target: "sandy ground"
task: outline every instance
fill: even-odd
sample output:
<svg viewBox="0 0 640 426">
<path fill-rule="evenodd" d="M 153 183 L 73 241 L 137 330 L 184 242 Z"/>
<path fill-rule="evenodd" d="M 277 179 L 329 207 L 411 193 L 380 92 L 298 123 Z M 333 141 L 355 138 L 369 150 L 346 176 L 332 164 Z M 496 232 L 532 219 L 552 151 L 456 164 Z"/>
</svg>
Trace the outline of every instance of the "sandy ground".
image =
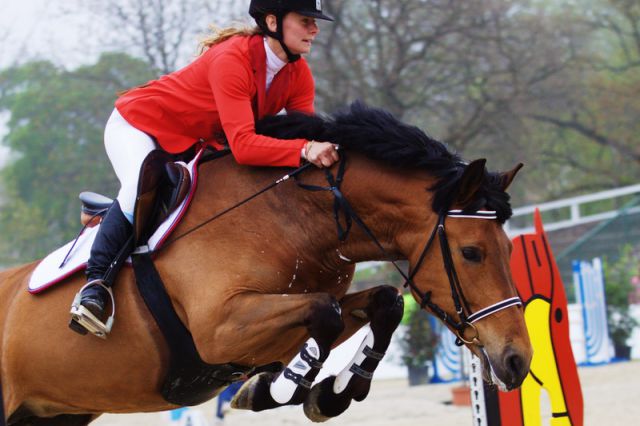
<svg viewBox="0 0 640 426">
<path fill-rule="evenodd" d="M 452 383 L 411 387 L 403 380 L 378 380 L 373 382 L 369 397 L 361 403 L 354 402 L 344 414 L 329 421 L 328 425 L 405 426 L 420 424 L 444 426 L 473 425 L 470 407 L 458 407 L 450 404 Z M 585 426 L 617 426 L 637 424 L 640 414 L 640 360 L 595 367 L 583 367 L 579 369 L 585 404 Z M 304 415 L 301 407 L 285 407 L 260 413 L 232 410 L 227 413 L 223 423 L 214 422 L 215 400 L 194 408 L 204 421 L 192 421 L 193 426 L 222 424 L 232 426 L 306 425 L 311 423 Z M 104 415 L 91 425 L 99 426 L 153 426 L 170 425 L 168 413 L 127 415 Z M 541 403 L 545 425 L 549 425 L 548 402 L 544 397 Z"/>
</svg>

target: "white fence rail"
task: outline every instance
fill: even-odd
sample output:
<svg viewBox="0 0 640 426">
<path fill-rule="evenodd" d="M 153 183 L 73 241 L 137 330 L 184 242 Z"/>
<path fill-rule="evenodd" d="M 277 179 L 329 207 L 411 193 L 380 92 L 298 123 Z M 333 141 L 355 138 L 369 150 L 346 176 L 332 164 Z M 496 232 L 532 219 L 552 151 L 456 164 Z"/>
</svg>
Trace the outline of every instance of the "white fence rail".
<svg viewBox="0 0 640 426">
<path fill-rule="evenodd" d="M 511 220 L 505 224 L 505 231 L 512 237 L 517 235 L 535 232 L 533 226 L 525 226 L 519 227 L 514 223 L 521 222 L 517 218 L 524 216 L 532 215 L 537 207 L 542 213 L 556 211 L 558 216 L 564 217 L 555 221 L 551 221 L 545 218 L 545 231 L 551 231 L 609 219 L 616 217 L 619 213 L 619 208 L 617 207 L 610 210 L 589 214 L 582 211 L 586 205 L 605 200 L 613 200 L 628 196 L 636 195 L 640 195 L 640 184 L 629 186 L 611 190 L 549 202 L 517 208 L 513 209 L 513 215 Z M 640 212 L 640 207 L 629 208 L 629 213 L 636 213 Z M 562 210 L 568 210 L 568 216 L 566 211 Z"/>
</svg>

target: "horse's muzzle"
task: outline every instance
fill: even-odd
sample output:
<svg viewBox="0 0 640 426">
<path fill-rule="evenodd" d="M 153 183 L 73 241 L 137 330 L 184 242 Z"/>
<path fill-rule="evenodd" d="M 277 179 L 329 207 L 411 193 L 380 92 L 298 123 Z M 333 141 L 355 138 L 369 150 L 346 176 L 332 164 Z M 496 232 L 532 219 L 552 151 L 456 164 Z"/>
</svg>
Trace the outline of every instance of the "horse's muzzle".
<svg viewBox="0 0 640 426">
<path fill-rule="evenodd" d="M 511 347 L 509 347 L 504 351 L 503 358 L 503 364 L 505 368 L 505 373 L 506 377 L 505 383 L 508 389 L 512 390 L 520 386 L 528 374 L 531 360 L 531 357 L 526 358 Z"/>
<path fill-rule="evenodd" d="M 495 384 L 503 391 L 509 391 L 518 388 L 522 383 L 526 377 L 529 371 L 530 363 L 532 358 L 530 353 L 523 353 L 512 346 L 507 346 L 498 357 L 492 357 L 484 351 L 483 363 L 484 379 Z"/>
</svg>

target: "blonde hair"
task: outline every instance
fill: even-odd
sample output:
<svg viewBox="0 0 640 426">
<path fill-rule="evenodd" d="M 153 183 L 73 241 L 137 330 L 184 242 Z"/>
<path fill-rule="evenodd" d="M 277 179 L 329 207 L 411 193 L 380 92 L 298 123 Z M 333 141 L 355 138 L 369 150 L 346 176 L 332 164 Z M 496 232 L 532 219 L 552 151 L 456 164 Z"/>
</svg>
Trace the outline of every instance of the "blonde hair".
<svg viewBox="0 0 640 426">
<path fill-rule="evenodd" d="M 259 34 L 263 34 L 263 31 L 257 26 L 252 27 L 242 24 L 231 25 L 230 27 L 222 28 L 213 24 L 209 26 L 211 33 L 200 40 L 199 47 L 199 54 L 203 53 L 211 47 L 236 36 L 250 36 Z"/>
</svg>

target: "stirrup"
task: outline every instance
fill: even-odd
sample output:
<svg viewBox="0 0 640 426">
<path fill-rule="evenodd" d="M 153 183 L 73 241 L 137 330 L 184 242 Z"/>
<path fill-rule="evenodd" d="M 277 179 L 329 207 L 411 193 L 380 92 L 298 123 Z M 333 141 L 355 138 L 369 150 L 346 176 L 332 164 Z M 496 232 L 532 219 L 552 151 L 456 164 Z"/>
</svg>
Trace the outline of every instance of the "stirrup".
<svg viewBox="0 0 640 426">
<path fill-rule="evenodd" d="M 98 280 L 93 280 L 84 285 L 76 294 L 73 301 L 70 312 L 72 320 L 89 332 L 100 338 L 105 339 L 110 332 L 114 323 L 115 311 L 115 299 L 111 288 L 105 285 L 103 280 L 97 279 Z M 98 285 L 104 288 L 109 294 L 112 303 L 111 314 L 104 323 L 99 319 L 85 307 L 81 303 L 81 294 L 84 289 L 93 285 Z"/>
</svg>

